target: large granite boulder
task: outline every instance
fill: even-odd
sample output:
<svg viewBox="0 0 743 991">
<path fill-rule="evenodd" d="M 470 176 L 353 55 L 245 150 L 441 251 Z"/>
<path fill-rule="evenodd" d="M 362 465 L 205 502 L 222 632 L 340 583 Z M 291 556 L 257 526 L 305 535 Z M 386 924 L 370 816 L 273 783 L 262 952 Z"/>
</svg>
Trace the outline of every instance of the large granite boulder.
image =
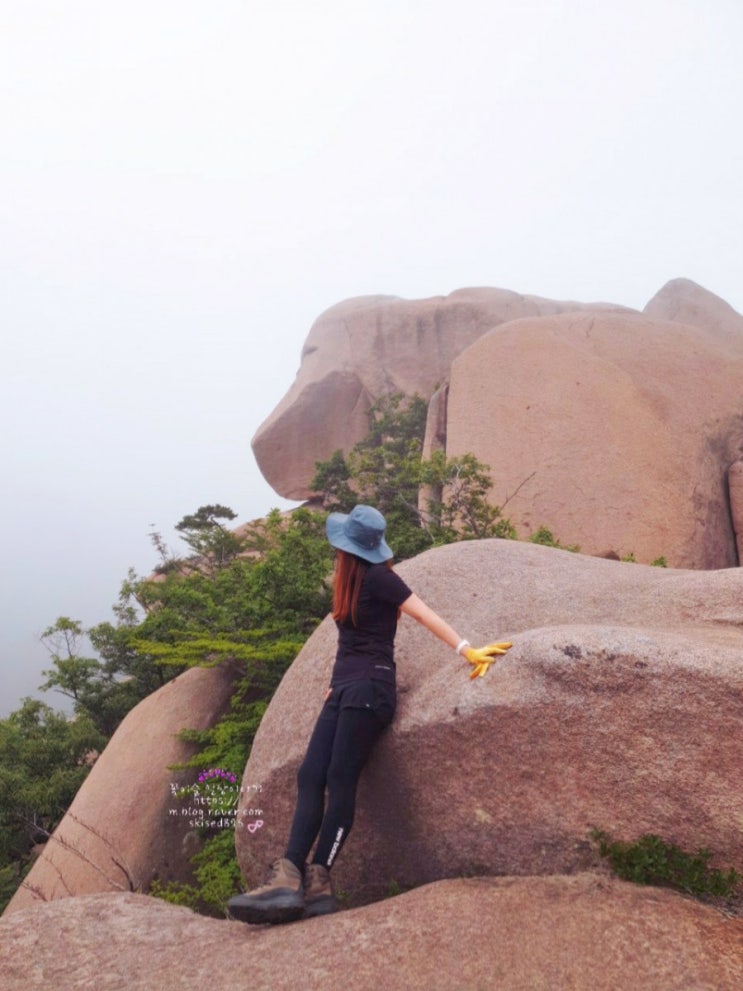
<svg viewBox="0 0 743 991">
<path fill-rule="evenodd" d="M 483 679 L 469 680 L 467 664 L 406 616 L 398 632 L 399 711 L 361 778 L 355 828 L 333 870 L 339 885 L 357 902 L 376 899 L 393 883 L 409 886 L 460 875 L 570 873 L 593 863 L 589 834 L 594 826 L 624 840 L 655 832 L 691 851 L 706 845 L 720 858 L 719 865 L 743 868 L 743 782 L 739 741 L 743 732 L 743 571 L 685 572 L 605 560 L 519 542 L 493 540 L 457 544 L 430 551 L 400 565 L 399 572 L 428 603 L 473 642 L 512 638 L 515 646 Z M 334 651 L 335 627 L 329 618 L 314 633 L 284 678 L 262 722 L 245 772 L 243 810 L 236 834 L 238 857 L 248 884 L 256 884 L 269 861 L 283 852 L 295 801 L 295 776 L 327 685 Z M 257 800 L 263 827 L 254 827 Z"/>
<path fill-rule="evenodd" d="M 563 991 L 738 991 L 743 985 L 743 921 L 667 891 L 640 887 L 584 873 L 573 877 L 473 879 L 442 881 L 363 908 L 281 927 L 250 926 L 200 917 L 187 910 L 134 894 L 92 895 L 39 906 L 0 920 L 0 963 L 5 991 L 46 991 L 53 988 L 99 991 L 183 991 L 198 988 L 291 991 L 300 988 L 334 991 L 377 991 L 381 984 L 389 991 Z"/>
<path fill-rule="evenodd" d="M 545 525 L 565 544 L 579 543 L 584 553 L 629 555 L 647 563 L 664 556 L 673 567 L 711 569 L 739 564 L 726 477 L 730 463 L 743 457 L 743 407 L 739 398 L 743 371 L 743 318 L 722 300 L 688 280 L 677 279 L 664 286 L 641 313 L 617 306 L 551 301 L 495 289 L 470 289 L 427 300 L 407 301 L 389 297 L 367 297 L 347 301 L 324 312 L 309 332 L 295 384 L 255 434 L 252 446 L 261 471 L 276 491 L 287 498 L 308 499 L 316 462 L 338 449 L 348 450 L 367 433 L 369 405 L 383 394 L 417 392 L 430 402 L 425 452 L 443 448 L 450 457 L 470 452 L 492 468 L 492 501 L 503 507 L 523 538 Z"/>
<path fill-rule="evenodd" d="M 227 663 L 214 668 L 192 668 L 164 685 L 129 712 L 98 759 L 26 878 L 6 908 L 7 915 L 35 903 L 102 891 L 146 890 L 153 880 L 192 880 L 189 858 L 199 845 L 194 816 L 188 814 L 189 799 L 180 797 L 179 787 L 194 777 L 169 769 L 193 756 L 196 747 L 177 738 L 182 729 L 208 729 L 228 706 L 237 673 Z"/>
<path fill-rule="evenodd" d="M 643 313 L 647 316 L 662 321 L 668 320 L 697 327 L 706 331 L 721 342 L 740 349 L 740 338 L 743 333 L 743 317 L 722 299 L 689 279 L 673 279 L 662 287 L 643 309 Z"/>
<path fill-rule="evenodd" d="M 447 380 L 453 359 L 478 338 L 500 324 L 517 318 L 586 310 L 599 312 L 621 308 L 599 303 L 558 302 L 499 289 L 462 289 L 443 297 L 411 301 L 389 296 L 367 296 L 344 301 L 324 312 L 312 326 L 302 352 L 300 369 L 289 392 L 256 432 L 251 445 L 263 475 L 279 494 L 293 500 L 311 497 L 310 483 L 318 460 L 325 460 L 337 449 L 348 450 L 368 432 L 368 409 L 379 396 L 400 392 L 430 397 L 437 385 Z"/>
<path fill-rule="evenodd" d="M 649 563 L 662 555 L 674 567 L 709 569 L 736 566 L 738 560 L 727 486 L 727 467 L 743 454 L 743 320 L 740 335 L 729 340 L 712 330 L 637 316 L 571 314 L 514 321 L 480 338 L 453 362 L 448 398 L 446 450 L 451 457 L 471 451 L 494 469 L 493 497 L 524 537 L 545 525 L 565 543 L 577 543 L 588 555 L 611 551 Z"/>
</svg>

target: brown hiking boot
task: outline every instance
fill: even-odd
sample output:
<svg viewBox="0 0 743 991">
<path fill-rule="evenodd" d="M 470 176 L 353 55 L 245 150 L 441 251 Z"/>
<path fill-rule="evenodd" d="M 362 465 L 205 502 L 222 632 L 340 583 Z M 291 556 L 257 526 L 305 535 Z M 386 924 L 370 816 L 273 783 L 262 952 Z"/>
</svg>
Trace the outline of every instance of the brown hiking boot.
<svg viewBox="0 0 743 991">
<path fill-rule="evenodd" d="M 228 903 L 228 913 L 233 919 L 254 924 L 291 922 L 301 917 L 305 906 L 302 875 L 298 868 L 286 858 L 280 858 L 272 865 L 270 877 L 265 884 L 248 892 L 231 898 Z"/>
<path fill-rule="evenodd" d="M 305 873 L 305 908 L 303 918 L 308 918 L 320 915 L 329 914 L 337 911 L 339 906 L 333 891 L 329 872 L 322 864 L 306 864 Z"/>
</svg>

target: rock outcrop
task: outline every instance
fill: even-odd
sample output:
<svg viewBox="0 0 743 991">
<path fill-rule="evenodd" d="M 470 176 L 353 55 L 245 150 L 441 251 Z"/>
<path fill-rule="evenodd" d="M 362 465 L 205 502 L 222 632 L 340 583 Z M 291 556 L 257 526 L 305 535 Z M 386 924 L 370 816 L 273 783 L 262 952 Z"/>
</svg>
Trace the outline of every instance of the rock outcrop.
<svg viewBox="0 0 743 991">
<path fill-rule="evenodd" d="M 743 318 L 719 298 L 687 280 L 673 280 L 648 303 L 643 314 L 618 306 L 549 301 L 496 289 L 459 290 L 446 297 L 415 301 L 373 296 L 344 302 L 324 313 L 310 330 L 295 383 L 253 438 L 254 453 L 265 478 L 283 497 L 308 499 L 315 464 L 339 448 L 348 450 L 366 434 L 368 406 L 382 394 L 417 392 L 431 402 L 426 451 L 441 447 L 452 457 L 469 451 L 492 468 L 494 504 L 503 505 L 523 538 L 545 525 L 565 544 L 579 543 L 585 553 L 631 554 L 648 563 L 663 555 L 673 567 L 706 569 L 732 567 L 740 563 L 731 519 L 727 474 L 730 463 L 743 458 L 743 411 L 739 395 L 743 372 Z"/>
<path fill-rule="evenodd" d="M 717 865 L 743 869 L 743 790 L 739 741 L 743 732 L 743 571 L 683 572 L 604 560 L 525 543 L 495 540 L 448 545 L 400 565 L 399 572 L 425 600 L 473 642 L 512 638 L 514 647 L 483 680 L 469 681 L 465 664 L 420 626 L 404 616 L 397 639 L 400 710 L 361 778 L 355 828 L 333 870 L 339 885 L 357 901 L 377 899 L 391 884 L 417 885 L 452 876 L 572 873 L 590 867 L 594 858 L 588 835 L 594 826 L 624 840 L 654 832 L 690 851 L 709 846 L 720 859 Z M 260 793 L 263 829 L 237 828 L 238 857 L 249 885 L 258 882 L 270 860 L 283 851 L 295 799 L 295 776 L 328 682 L 336 632 L 327 619 L 310 638 L 275 694 L 256 737 L 243 782 L 245 795 Z"/>
<path fill-rule="evenodd" d="M 194 752 L 194 745 L 182 742 L 177 735 L 184 728 L 207 729 L 228 706 L 236 673 L 227 665 L 211 668 L 194 668 L 176 677 L 137 705 L 121 723 L 75 797 L 74 801 L 5 911 L 6 915 L 36 903 L 91 893 L 146 889 L 155 877 L 163 881 L 192 879 L 189 859 L 199 846 L 191 817 L 181 814 L 185 803 L 174 795 L 174 786 L 186 779 L 169 767 L 187 760 Z"/>
<path fill-rule="evenodd" d="M 500 991 L 687 991 L 738 991 L 743 984 L 743 920 L 729 918 L 710 908 L 667 891 L 644 888 L 596 876 L 579 875 L 567 878 L 509 878 L 442 881 L 368 907 L 281 927 L 256 927 L 200 917 L 184 909 L 132 894 L 86 896 L 23 911 L 0 921 L 0 967 L 5 991 L 47 991 L 49 987 L 93 991 L 179 991 L 183 989 L 244 987 L 288 991 L 301 987 L 341 991 L 377 991 L 381 983 L 389 991 L 469 991 L 496 988 Z"/>
<path fill-rule="evenodd" d="M 736 349 L 740 347 L 740 337 L 743 332 L 743 317 L 721 298 L 688 279 L 675 279 L 668 282 L 648 303 L 642 312 L 648 317 L 663 321 L 667 320 L 700 328 L 723 344 L 731 345 Z"/>
<path fill-rule="evenodd" d="M 263 475 L 279 494 L 291 499 L 306 499 L 312 494 L 309 486 L 317 461 L 326 459 L 337 449 L 347 450 L 367 434 L 369 406 L 380 396 L 399 392 L 430 397 L 437 385 L 447 380 L 453 359 L 477 339 L 500 324 L 517 318 L 588 310 L 597 312 L 626 309 L 601 303 L 558 302 L 499 289 L 462 289 L 444 297 L 411 301 L 388 296 L 369 296 L 347 300 L 326 310 L 312 326 L 302 352 L 300 370 L 289 392 L 256 432 L 252 442 L 254 453 Z"/>
<path fill-rule="evenodd" d="M 566 544 L 578 543 L 584 553 L 597 554 L 610 550 L 648 563 L 664 555 L 672 566 L 705 569 L 736 566 L 738 561 L 727 488 L 727 466 L 743 454 L 743 327 L 736 348 L 723 342 L 715 333 L 688 325 L 613 314 L 602 316 L 568 314 L 512 322 L 481 338 L 457 358 L 452 365 L 447 414 L 446 451 L 450 457 L 472 452 L 494 468 L 494 496 L 523 537 L 546 525 Z"/>
</svg>

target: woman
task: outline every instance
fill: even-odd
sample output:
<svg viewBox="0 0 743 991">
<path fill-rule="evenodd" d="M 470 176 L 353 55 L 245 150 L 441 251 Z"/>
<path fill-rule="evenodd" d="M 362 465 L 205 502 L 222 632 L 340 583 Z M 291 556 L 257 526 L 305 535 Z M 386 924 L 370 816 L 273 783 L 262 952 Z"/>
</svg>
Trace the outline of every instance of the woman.
<svg viewBox="0 0 743 991">
<path fill-rule="evenodd" d="M 337 552 L 333 591 L 333 615 L 338 628 L 338 647 L 329 690 L 298 773 L 298 799 L 285 855 L 274 863 L 268 883 L 252 891 L 232 898 L 227 906 L 231 917 L 252 923 L 282 922 L 336 911 L 337 906 L 330 880 L 330 870 L 353 825 L 357 784 L 362 770 L 377 739 L 392 720 L 396 705 L 394 640 L 400 611 L 413 617 L 473 665 L 472 677 L 484 675 L 496 656 L 504 654 L 511 645 L 503 642 L 475 650 L 411 590 L 389 565 L 393 554 L 385 540 L 386 523 L 382 514 L 370 506 L 357 505 L 350 514 L 331 513 L 326 524 L 327 537 Z M 316 839 L 317 843 L 310 864 L 305 863 Z"/>
</svg>

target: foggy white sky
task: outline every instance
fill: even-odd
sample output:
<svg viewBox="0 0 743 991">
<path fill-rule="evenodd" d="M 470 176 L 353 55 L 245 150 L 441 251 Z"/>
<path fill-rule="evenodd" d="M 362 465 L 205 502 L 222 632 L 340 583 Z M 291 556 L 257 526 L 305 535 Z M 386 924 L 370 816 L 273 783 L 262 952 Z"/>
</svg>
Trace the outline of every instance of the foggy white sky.
<svg viewBox="0 0 743 991">
<path fill-rule="evenodd" d="M 247 520 L 283 503 L 262 480 L 251 454 L 249 440 L 296 375 L 303 339 L 319 312 L 342 299 L 371 292 L 421 298 L 483 284 L 562 299 L 607 300 L 640 308 L 671 277 L 690 277 L 743 311 L 743 138 L 741 134 L 743 5 L 739 0 L 521 0 L 414 0 L 128 1 L 1 0 L 0 9 L 0 323 L 2 330 L 2 638 L 0 642 L 0 717 L 36 691 L 48 659 L 36 636 L 60 614 L 91 624 L 107 619 L 129 565 L 146 574 L 155 560 L 147 535 L 152 523 L 175 546 L 173 523 L 205 502 L 225 502 Z"/>
</svg>

